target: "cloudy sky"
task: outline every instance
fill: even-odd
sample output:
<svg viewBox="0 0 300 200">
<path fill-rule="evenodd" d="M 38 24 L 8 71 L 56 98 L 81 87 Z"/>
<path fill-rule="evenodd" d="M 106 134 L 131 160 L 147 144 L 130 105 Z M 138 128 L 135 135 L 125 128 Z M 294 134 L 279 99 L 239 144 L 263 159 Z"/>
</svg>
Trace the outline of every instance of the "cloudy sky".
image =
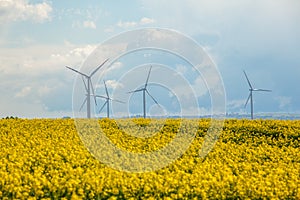
<svg viewBox="0 0 300 200">
<path fill-rule="evenodd" d="M 73 89 L 77 75 L 64 67 L 67 65 L 79 70 L 82 65 L 93 50 L 102 43 L 119 34 L 127 31 L 150 27 L 162 28 L 175 30 L 191 38 L 201 45 L 216 65 L 223 80 L 226 94 L 226 112 L 249 113 L 249 106 L 245 110 L 244 105 L 248 95 L 248 86 L 242 71 L 246 71 L 254 87 L 258 88 L 271 89 L 272 93 L 254 93 L 255 112 L 271 112 L 300 113 L 300 61 L 299 57 L 300 43 L 300 0 L 247 0 L 243 1 L 235 0 L 226 1 L 218 0 L 213 1 L 191 0 L 182 1 L 176 0 L 162 0 L 100 1 L 90 0 L 86 1 L 0 0 L 0 113 L 0 117 L 12 116 L 25 117 L 53 117 L 72 116 Z M 179 100 L 170 88 L 161 88 L 156 90 L 154 86 L 148 90 L 162 103 L 163 108 L 154 108 L 150 98 L 146 101 L 150 103 L 147 107 L 149 114 L 157 109 L 159 112 L 178 113 Z M 133 115 L 142 114 L 141 96 L 135 94 L 125 98 L 128 111 Z M 180 73 L 186 73 L 192 79 L 186 72 L 188 68 L 187 64 L 169 55 L 168 61 L 173 59 L 173 63 L 164 61 L 157 54 L 155 62 L 161 59 L 162 66 L 170 65 L 172 69 Z M 124 83 L 118 83 L 117 75 L 106 78 L 109 91 L 113 94 L 116 88 L 121 88 L 125 91 L 136 89 L 142 84 L 143 80 L 137 81 L 136 88 L 125 88 Z M 209 93 L 200 91 L 196 96 L 201 111 L 206 114 L 210 109 Z M 122 75 L 122 69 L 131 70 L 129 59 L 119 59 L 113 64 L 116 74 Z M 95 78 L 93 83 L 99 94 L 105 94 L 102 80 Z M 145 64 L 145 68 L 137 68 L 136 72 L 141 71 L 137 77 L 147 76 L 148 68 Z M 163 74 L 158 65 L 153 68 L 153 77 L 158 77 Z M 155 52 L 142 52 L 143 56 L 150 54 L 155 56 Z M 84 101 L 84 87 L 81 87 L 83 96 L 78 102 Z M 174 107 L 168 107 L 169 100 L 173 101 Z M 99 100 L 99 108 L 104 102 Z M 132 57 L 139 57 L 138 53 Z M 196 83 L 194 79 L 190 82 Z"/>
</svg>

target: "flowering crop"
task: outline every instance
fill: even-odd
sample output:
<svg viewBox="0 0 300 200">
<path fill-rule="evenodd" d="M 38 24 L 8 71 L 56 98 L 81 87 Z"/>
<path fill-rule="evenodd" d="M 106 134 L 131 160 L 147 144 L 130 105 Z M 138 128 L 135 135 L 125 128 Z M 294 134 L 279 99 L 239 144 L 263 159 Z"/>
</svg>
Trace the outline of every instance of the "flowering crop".
<svg viewBox="0 0 300 200">
<path fill-rule="evenodd" d="M 197 134 L 190 147 L 179 159 L 162 169 L 145 173 L 130 173 L 116 170 L 109 167 L 94 158 L 85 147 L 79 137 L 73 119 L 2 119 L 0 125 L 0 199 L 9 199 L 13 198 L 22 199 L 113 199 L 213 199 L 300 199 L 300 121 L 276 120 L 226 120 L 220 137 L 212 151 L 204 158 L 199 157 L 199 152 L 210 123 L 210 119 L 189 119 L 189 123 L 198 125 Z M 173 139 L 178 129 L 180 119 L 157 120 L 131 119 L 114 120 L 104 119 L 98 121 L 107 136 L 118 148 L 122 148 L 128 151 L 143 153 L 154 151 L 161 148 Z M 124 130 L 135 132 L 141 131 L 133 128 L 132 123 L 158 132 L 149 138 L 135 138 L 134 136 L 125 134 Z M 163 124 L 161 129 L 155 130 Z M 121 130 L 118 126 L 123 126 Z"/>
</svg>

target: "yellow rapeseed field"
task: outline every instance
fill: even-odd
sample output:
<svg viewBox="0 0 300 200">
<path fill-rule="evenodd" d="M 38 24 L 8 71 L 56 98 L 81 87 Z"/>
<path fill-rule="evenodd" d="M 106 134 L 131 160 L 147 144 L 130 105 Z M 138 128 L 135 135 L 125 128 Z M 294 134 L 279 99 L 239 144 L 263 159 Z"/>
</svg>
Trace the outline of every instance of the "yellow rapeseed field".
<svg viewBox="0 0 300 200">
<path fill-rule="evenodd" d="M 0 199 L 240 199 L 300 199 L 300 121 L 294 120 L 225 120 L 223 131 L 213 149 L 204 159 L 198 156 L 206 133 L 210 125 L 210 119 L 190 119 L 189 123 L 198 126 L 195 138 L 186 152 L 179 158 L 166 167 L 158 170 L 142 173 L 131 173 L 114 169 L 95 159 L 84 146 L 79 136 L 73 119 L 1 119 L 0 124 Z M 146 153 L 160 149 L 174 139 L 180 119 L 167 119 L 162 127 L 156 130 L 156 126 L 162 125 L 162 120 L 137 119 L 116 120 L 102 119 L 98 121 L 107 136 L 118 148 L 137 153 Z M 130 128 L 133 122 L 142 127 L 149 127 L 157 132 L 154 136 L 145 138 L 128 135 L 118 127 L 118 123 L 125 130 L 139 132 Z"/>
</svg>

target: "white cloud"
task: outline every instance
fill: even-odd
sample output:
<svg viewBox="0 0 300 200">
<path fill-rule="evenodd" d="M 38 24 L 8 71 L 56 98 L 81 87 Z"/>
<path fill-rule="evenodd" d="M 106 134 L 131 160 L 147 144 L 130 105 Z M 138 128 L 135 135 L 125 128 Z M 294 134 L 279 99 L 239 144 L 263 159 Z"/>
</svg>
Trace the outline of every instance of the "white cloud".
<svg viewBox="0 0 300 200">
<path fill-rule="evenodd" d="M 94 21 L 88 20 L 81 22 L 83 21 L 80 21 L 76 20 L 78 21 L 73 21 L 72 26 L 72 28 L 83 28 L 96 29 L 97 27 Z"/>
<path fill-rule="evenodd" d="M 84 21 L 83 23 L 83 27 L 86 28 L 96 29 L 96 24 L 92 21 Z"/>
<path fill-rule="evenodd" d="M 66 43 L 62 45 L 33 45 L 24 47 L 12 48 L 0 48 L 0 62 L 6 64 L 0 66 L 0 81 L 1 79 L 0 93 L 3 94 L 2 102 L 5 102 L 11 106 L 9 110 L 4 112 L 1 108 L 1 114 L 8 115 L 11 113 L 20 113 L 24 110 L 28 111 L 29 108 L 36 107 L 46 108 L 50 109 L 43 111 L 46 116 L 49 111 L 62 110 L 70 107 L 70 103 L 65 99 L 72 97 L 72 88 L 74 79 L 76 75 L 64 67 L 67 65 L 71 67 L 78 68 L 81 64 L 96 46 L 97 45 L 84 45 L 80 46 Z M 14 106 L 12 102 L 18 102 L 18 98 L 22 98 L 22 104 L 31 105 L 21 111 L 16 110 L 18 106 Z"/>
<path fill-rule="evenodd" d="M 75 56 L 83 58 L 87 57 L 96 47 L 96 45 L 86 45 L 82 47 L 78 47 L 72 50 L 67 54 L 65 55 L 68 56 Z"/>
<path fill-rule="evenodd" d="M 15 97 L 26 97 L 28 94 L 29 96 L 29 94 L 31 91 L 31 87 L 29 86 L 27 86 L 23 88 L 22 87 L 21 91 L 20 91 L 17 93 L 16 93 Z"/>
<path fill-rule="evenodd" d="M 34 76 L 41 76 L 45 74 L 58 72 L 62 70 L 65 65 L 72 66 L 80 66 L 81 64 L 86 58 L 96 47 L 96 45 L 84 45 L 80 46 L 69 44 L 63 45 L 34 45 L 26 47 L 14 48 L 0 48 L 0 62 L 6 64 L 0 66 L 0 69 L 4 75 L 11 75 L 26 74 L 27 77 Z"/>
<path fill-rule="evenodd" d="M 132 28 L 140 25 L 143 26 L 141 25 L 146 25 L 151 24 L 155 22 L 155 20 L 150 18 L 145 17 L 141 18 L 139 21 L 135 22 L 137 21 L 125 21 L 127 22 L 120 21 L 117 23 L 117 27 L 118 26 L 122 28 Z"/>
<path fill-rule="evenodd" d="M 249 0 L 241 3 L 237 0 L 226 2 L 219 0 L 208 2 L 195 0 L 179 1 L 142 1 L 143 15 L 152 17 L 142 17 L 129 20 L 124 18 L 117 24 L 106 24 L 98 23 L 97 15 L 103 19 L 104 13 L 94 7 L 76 9 L 58 8 L 53 2 L 53 11 L 55 8 L 55 20 L 60 20 L 60 24 L 68 23 L 75 20 L 74 27 L 82 29 L 87 28 L 102 28 L 107 34 L 116 31 L 120 28 L 132 28 L 141 27 L 153 24 L 160 27 L 175 29 L 189 35 L 201 44 L 206 45 L 206 50 L 214 54 L 224 76 L 224 81 L 228 86 L 229 97 L 228 108 L 237 110 L 243 107 L 246 99 L 239 100 L 246 83 L 242 74 L 233 70 L 244 68 L 248 71 L 251 67 L 255 75 L 255 68 L 260 68 L 269 72 L 265 81 L 269 80 L 278 93 L 282 92 L 287 96 L 280 96 L 269 103 L 276 109 L 294 109 L 299 107 L 293 99 L 299 99 L 299 92 L 289 89 L 299 80 L 295 78 L 299 73 L 299 62 L 297 58 L 300 30 L 298 25 L 300 21 L 299 12 L 299 1 L 295 0 L 277 1 L 268 0 L 254 1 Z M 70 44 L 60 45 L 37 45 L 42 36 L 47 39 L 51 31 L 47 31 L 47 26 L 43 32 L 35 34 L 22 34 L 11 41 L 7 39 L 6 35 L 20 31 L 24 24 L 19 27 L 19 23 L 11 27 L 5 22 L 22 21 L 42 22 L 51 19 L 52 5 L 49 0 L 0 0 L 0 24 L 4 25 L 1 35 L 6 36 L 0 39 L 0 64 L 0 73 L 2 101 L 8 103 L 12 109 L 16 109 L 10 99 L 24 96 L 25 103 L 31 103 L 32 97 L 46 96 L 56 91 L 69 92 L 63 88 L 53 87 L 57 82 L 61 82 L 71 87 L 76 75 L 66 69 L 65 65 L 78 69 L 86 58 L 94 49 L 96 45 L 76 45 Z M 109 48 L 100 52 L 94 62 L 80 69 L 88 73 L 103 60 L 115 53 L 117 48 Z M 191 84 L 195 90 L 196 97 L 202 96 L 208 91 L 202 79 L 194 80 Z M 112 74 L 122 74 L 128 63 L 124 62 L 124 67 L 120 62 L 106 68 Z M 154 32 L 155 36 L 146 38 L 159 38 L 157 43 L 164 44 L 167 39 L 159 32 Z M 207 82 L 214 86 L 218 81 L 213 74 L 207 73 Z M 186 88 L 182 87 L 178 89 L 179 96 L 188 98 Z M 104 23 L 119 22 L 113 15 L 108 15 Z M 177 66 L 176 71 L 180 74 L 185 74 L 187 70 L 182 66 Z M 58 36 L 51 36 L 55 41 L 62 40 L 66 34 L 55 34 Z M 171 88 L 178 86 L 170 84 L 178 80 L 167 77 Z M 144 70 L 140 75 L 142 85 L 146 75 Z M 103 40 L 101 34 L 89 40 Z M 105 80 L 117 80 L 116 76 L 109 77 Z M 110 82 L 111 88 L 116 87 L 116 82 Z M 151 73 L 151 81 L 156 79 Z M 52 106 L 44 102 L 48 108 Z M 279 88 L 282 83 L 284 90 Z M 71 38 L 75 42 L 77 37 Z M 12 48 L 3 48 L 8 45 Z M 205 68 L 206 62 L 201 67 Z M 189 55 L 195 52 L 189 51 Z M 249 13 L 256 13 L 250 16 Z M 285 66 L 283 71 L 281 66 Z M 9 93 L 10 98 L 6 97 Z"/>
<path fill-rule="evenodd" d="M 150 18 L 144 17 L 142 19 L 141 17 L 140 24 L 141 25 L 151 24 L 155 22 L 155 20 Z"/>
<path fill-rule="evenodd" d="M 106 83 L 107 87 L 110 88 L 114 89 L 118 88 L 122 88 L 125 86 L 123 84 L 118 82 L 119 81 L 113 80 L 107 80 Z"/>
<path fill-rule="evenodd" d="M 279 108 L 282 109 L 286 108 L 286 107 L 290 106 L 292 98 L 290 97 L 283 96 L 279 96 L 275 98 L 277 100 L 279 104 Z"/>
<path fill-rule="evenodd" d="M 219 37 L 215 44 L 218 45 L 219 50 L 226 52 L 230 49 L 245 51 L 249 54 L 254 53 L 259 53 L 262 51 L 281 51 L 284 45 L 289 50 L 289 45 L 295 45 L 295 42 L 290 44 L 291 40 L 298 38 L 300 31 L 299 27 L 300 13 L 299 11 L 300 1 L 295 0 L 277 1 L 268 0 L 254 1 L 249 0 L 243 1 L 234 0 L 230 1 L 217 0 L 212 2 L 208 1 L 191 0 L 183 1 L 160 1 L 158 0 L 148 1 L 143 0 L 142 3 L 144 8 L 150 13 L 153 18 L 158 19 L 158 25 L 162 27 L 171 28 L 193 36 L 201 36 L 201 34 L 213 36 L 218 35 Z M 264 45 L 257 48 L 257 44 L 264 44 Z M 166 15 L 166 7 L 169 15 Z M 248 13 L 256 13 L 253 15 Z"/>
<path fill-rule="evenodd" d="M 232 100 L 228 102 L 227 103 L 227 109 L 230 110 L 238 109 L 244 107 L 246 100 L 244 99 L 240 99 L 236 100 Z"/>
<path fill-rule="evenodd" d="M 137 23 L 132 21 L 130 22 L 125 22 L 119 21 L 117 25 L 118 26 L 122 28 L 131 28 L 136 26 L 137 24 Z"/>
<path fill-rule="evenodd" d="M 15 21 L 24 21 L 29 20 L 40 23 L 51 19 L 50 14 L 52 10 L 52 6 L 49 3 L 45 2 L 34 4 L 30 4 L 28 1 L 24 0 L 3 0 L 1 1 L 0 2 L 0 21 L 1 23 L 5 23 Z"/>
<path fill-rule="evenodd" d="M 119 62 L 115 62 L 108 68 L 107 69 L 105 72 L 106 76 L 107 75 L 112 72 L 112 73 L 115 72 L 115 71 L 120 69 L 121 67 L 122 69 L 123 63 L 118 61 Z"/>
</svg>

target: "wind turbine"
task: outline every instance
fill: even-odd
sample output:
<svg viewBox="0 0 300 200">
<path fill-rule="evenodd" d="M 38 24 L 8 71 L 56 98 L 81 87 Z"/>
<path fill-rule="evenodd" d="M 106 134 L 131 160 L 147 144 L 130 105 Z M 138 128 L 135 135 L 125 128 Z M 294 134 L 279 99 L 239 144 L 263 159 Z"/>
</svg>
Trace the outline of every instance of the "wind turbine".
<svg viewBox="0 0 300 200">
<path fill-rule="evenodd" d="M 243 71 L 248 83 L 249 87 L 250 87 L 249 90 L 249 95 L 246 102 L 244 107 L 246 107 L 250 99 L 251 107 L 251 119 L 253 119 L 253 93 L 254 91 L 258 91 L 271 92 L 271 90 L 261 89 L 257 89 L 253 88 L 251 83 L 250 82 L 248 77 L 245 71 L 245 70 Z"/>
<path fill-rule="evenodd" d="M 109 60 L 107 58 L 104 62 L 93 71 L 92 72 L 90 75 L 85 74 L 70 67 L 67 66 L 65 67 L 81 75 L 86 91 L 87 92 L 86 97 L 80 109 L 81 110 L 84 104 L 87 103 L 87 118 L 91 118 L 90 100 L 91 92 L 91 88 L 92 90 L 93 96 L 94 94 L 94 90 L 91 79 L 94 74 Z M 96 104 L 96 97 L 94 95 L 95 104 Z M 87 81 L 87 83 L 85 82 Z M 86 81 L 85 80 L 86 78 Z"/>
<path fill-rule="evenodd" d="M 155 99 L 149 92 L 147 89 L 149 79 L 152 67 L 151 65 L 150 67 L 146 81 L 144 87 L 133 91 L 127 92 L 130 93 L 143 92 L 143 117 L 146 118 L 146 93 L 148 94 L 157 105 L 159 105 L 157 101 Z"/>
<path fill-rule="evenodd" d="M 125 103 L 125 102 L 117 100 L 115 100 L 111 98 L 110 98 L 107 88 L 105 81 L 103 81 L 104 83 L 106 94 L 106 96 L 99 95 L 95 95 L 95 97 L 97 97 L 102 98 L 106 100 L 102 107 L 100 108 L 99 113 L 102 111 L 106 104 L 107 108 L 107 118 L 109 118 L 110 108 L 110 101 L 113 101 L 121 103 Z"/>
</svg>

